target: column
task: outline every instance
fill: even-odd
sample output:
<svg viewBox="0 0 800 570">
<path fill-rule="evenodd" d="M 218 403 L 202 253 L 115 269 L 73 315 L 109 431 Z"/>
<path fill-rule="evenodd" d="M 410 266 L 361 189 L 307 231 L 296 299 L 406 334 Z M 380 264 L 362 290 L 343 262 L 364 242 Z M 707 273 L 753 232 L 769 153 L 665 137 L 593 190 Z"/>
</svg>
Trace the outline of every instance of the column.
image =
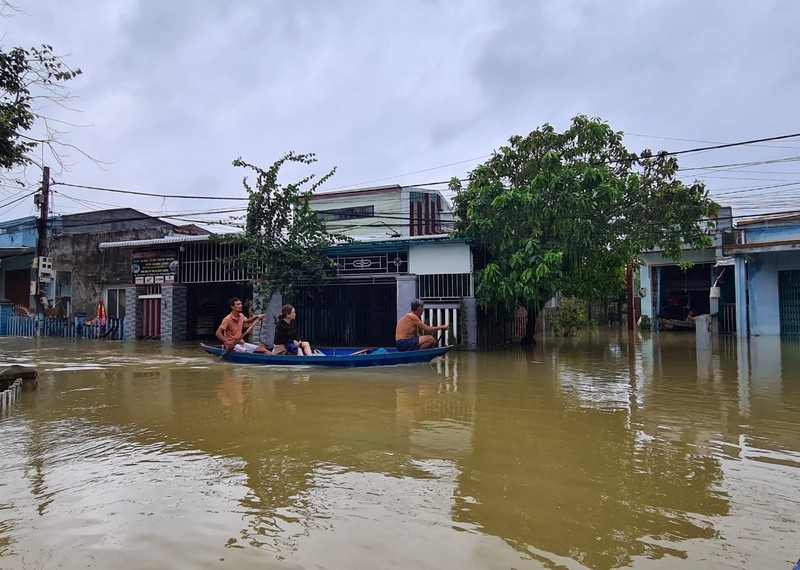
<svg viewBox="0 0 800 570">
<path fill-rule="evenodd" d="M 736 255 L 734 259 L 735 300 L 736 302 L 736 318 L 737 336 L 742 337 L 747 337 L 749 333 L 748 328 L 747 288 L 746 258 L 742 255 Z"/>
<path fill-rule="evenodd" d="M 161 320 L 161 341 L 181 341 L 186 340 L 187 336 L 186 332 L 187 326 L 187 303 L 186 299 L 187 293 L 186 286 L 178 284 L 163 284 L 161 288 L 161 303 L 162 307 Z"/>
<path fill-rule="evenodd" d="M 397 297 L 397 320 L 410 311 L 410 302 L 417 297 L 417 276 L 414 274 L 408 274 L 406 275 L 400 275 L 396 276 L 397 285 L 397 289 L 396 293 Z"/>
</svg>

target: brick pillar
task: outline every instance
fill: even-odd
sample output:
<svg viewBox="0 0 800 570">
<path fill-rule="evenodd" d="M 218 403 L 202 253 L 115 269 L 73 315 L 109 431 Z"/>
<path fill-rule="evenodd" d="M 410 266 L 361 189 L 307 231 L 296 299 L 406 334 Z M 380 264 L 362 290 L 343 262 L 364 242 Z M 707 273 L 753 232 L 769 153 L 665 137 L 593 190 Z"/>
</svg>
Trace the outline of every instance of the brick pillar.
<svg viewBox="0 0 800 570">
<path fill-rule="evenodd" d="M 142 311 L 142 301 L 138 298 L 140 294 L 145 294 L 146 288 L 142 286 L 130 285 L 125 286 L 126 312 L 124 323 L 124 340 L 135 340 L 141 337 L 143 332 Z"/>
<path fill-rule="evenodd" d="M 185 285 L 173 284 L 163 284 L 161 288 L 161 303 L 162 307 L 161 320 L 161 341 L 181 341 L 186 340 L 187 336 L 186 332 L 187 326 L 187 291 Z"/>
</svg>

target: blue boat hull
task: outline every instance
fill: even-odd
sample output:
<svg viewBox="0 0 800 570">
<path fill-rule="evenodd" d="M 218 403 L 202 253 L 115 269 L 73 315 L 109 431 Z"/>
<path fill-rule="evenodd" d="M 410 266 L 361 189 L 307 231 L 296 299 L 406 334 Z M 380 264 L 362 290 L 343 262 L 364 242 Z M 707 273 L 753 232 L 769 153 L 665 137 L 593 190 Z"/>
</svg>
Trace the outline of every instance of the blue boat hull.
<svg viewBox="0 0 800 570">
<path fill-rule="evenodd" d="M 423 350 L 400 352 L 393 348 L 380 349 L 364 354 L 352 354 L 359 351 L 359 348 L 328 348 L 318 349 L 325 355 L 313 356 L 274 355 L 268 354 L 246 353 L 231 351 L 225 356 L 224 361 L 233 363 L 281 366 L 312 366 L 335 367 L 371 367 L 430 362 L 433 358 L 446 354 L 452 347 L 447 346 Z M 218 358 L 225 351 L 219 346 L 212 346 L 201 344 L 202 349 Z"/>
</svg>

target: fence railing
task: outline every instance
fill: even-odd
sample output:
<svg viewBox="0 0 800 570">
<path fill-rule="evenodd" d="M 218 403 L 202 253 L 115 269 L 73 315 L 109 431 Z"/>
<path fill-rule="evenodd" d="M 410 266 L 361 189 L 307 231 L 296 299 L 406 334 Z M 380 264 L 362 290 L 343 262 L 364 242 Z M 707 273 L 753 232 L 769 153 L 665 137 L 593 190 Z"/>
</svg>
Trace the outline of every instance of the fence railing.
<svg viewBox="0 0 800 570">
<path fill-rule="evenodd" d="M 719 326 L 718 330 L 719 334 L 734 334 L 737 332 L 736 325 L 736 304 L 729 303 L 723 305 L 720 313 Z"/>
<path fill-rule="evenodd" d="M 13 406 L 14 406 L 22 391 L 22 380 L 17 378 L 9 388 L 0 392 L 0 413 L 5 413 Z"/>
<path fill-rule="evenodd" d="M 65 338 L 73 338 L 122 340 L 124 336 L 124 320 L 110 317 L 105 325 L 76 318 L 46 318 L 44 321 L 43 336 Z M 36 317 L 23 317 L 13 316 L 8 318 L 7 329 L 7 336 L 22 336 L 31 337 L 36 336 L 38 322 Z"/>
<path fill-rule="evenodd" d="M 442 304 L 425 304 L 422 319 L 427 325 L 434 326 L 449 325 L 449 329 L 448 334 L 440 333 L 432 333 L 437 340 L 437 346 L 443 346 L 450 344 L 450 340 L 453 339 L 458 343 L 459 325 L 459 307 L 456 305 Z"/>
</svg>

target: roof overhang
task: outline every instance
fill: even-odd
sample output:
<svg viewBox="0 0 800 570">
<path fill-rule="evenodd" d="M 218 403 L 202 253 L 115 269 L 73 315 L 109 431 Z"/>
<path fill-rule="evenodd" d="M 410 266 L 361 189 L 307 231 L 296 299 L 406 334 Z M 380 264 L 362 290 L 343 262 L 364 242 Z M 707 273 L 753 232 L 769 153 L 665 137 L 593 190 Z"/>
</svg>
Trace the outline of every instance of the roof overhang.
<svg viewBox="0 0 800 570">
<path fill-rule="evenodd" d="M 132 240 L 116 242 L 103 242 L 99 244 L 99 249 L 130 248 L 128 249 L 144 247 L 177 245 L 182 243 L 197 242 L 204 242 L 211 241 L 211 235 L 185 235 L 181 236 L 170 236 L 159 238 L 140 240 Z"/>
<path fill-rule="evenodd" d="M 11 247 L 7 248 L 3 247 L 0 247 L 0 259 L 5 259 L 21 255 L 32 254 L 36 252 L 36 248 L 32 247 Z"/>
<path fill-rule="evenodd" d="M 786 240 L 782 241 L 760 242 L 740 244 L 734 244 L 723 246 L 723 255 L 729 255 L 763 253 L 786 251 L 795 251 L 800 250 L 800 240 Z"/>
<path fill-rule="evenodd" d="M 445 235 L 428 235 L 422 236 L 395 238 L 384 239 L 380 240 L 362 241 L 334 246 L 326 249 L 325 254 L 330 255 L 373 253 L 391 251 L 406 250 L 411 246 L 425 246 L 460 243 L 471 243 L 472 240 L 468 238 L 451 238 Z"/>
</svg>

